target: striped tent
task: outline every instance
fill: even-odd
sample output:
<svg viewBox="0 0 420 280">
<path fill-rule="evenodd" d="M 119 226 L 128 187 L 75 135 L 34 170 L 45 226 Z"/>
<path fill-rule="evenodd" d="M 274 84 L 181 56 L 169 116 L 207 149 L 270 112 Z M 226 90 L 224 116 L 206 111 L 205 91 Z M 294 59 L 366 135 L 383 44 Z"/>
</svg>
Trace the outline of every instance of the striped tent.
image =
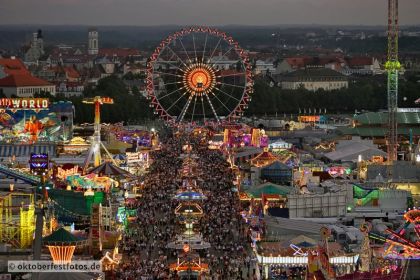
<svg viewBox="0 0 420 280">
<path fill-rule="evenodd" d="M 133 175 L 127 171 L 116 166 L 110 162 L 104 162 L 104 163 L 90 170 L 88 173 L 93 173 L 97 174 L 101 176 L 116 176 L 129 177 Z"/>
<path fill-rule="evenodd" d="M 43 144 L 25 145 L 27 144 L 19 145 L 5 144 L 1 144 L 0 147 L 0 157 L 8 157 L 12 156 L 21 157 L 25 157 L 25 156 L 29 157 L 31 153 L 47 153 L 50 157 L 54 157 L 56 154 L 56 146 L 52 144 Z"/>
</svg>

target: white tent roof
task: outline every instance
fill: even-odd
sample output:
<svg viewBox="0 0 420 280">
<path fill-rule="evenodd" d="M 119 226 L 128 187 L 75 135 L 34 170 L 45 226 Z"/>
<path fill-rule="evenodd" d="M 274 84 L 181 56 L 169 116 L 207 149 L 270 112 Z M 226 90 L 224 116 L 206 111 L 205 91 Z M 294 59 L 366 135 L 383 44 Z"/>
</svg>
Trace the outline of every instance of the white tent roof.
<svg viewBox="0 0 420 280">
<path fill-rule="evenodd" d="M 332 161 L 350 161 L 357 162 L 359 155 L 361 155 L 363 159 L 369 159 L 373 156 L 381 156 L 386 157 L 386 153 L 381 150 L 366 144 L 358 142 L 354 142 L 340 147 L 337 146 L 335 151 L 330 152 L 325 154 L 325 157 Z"/>
</svg>

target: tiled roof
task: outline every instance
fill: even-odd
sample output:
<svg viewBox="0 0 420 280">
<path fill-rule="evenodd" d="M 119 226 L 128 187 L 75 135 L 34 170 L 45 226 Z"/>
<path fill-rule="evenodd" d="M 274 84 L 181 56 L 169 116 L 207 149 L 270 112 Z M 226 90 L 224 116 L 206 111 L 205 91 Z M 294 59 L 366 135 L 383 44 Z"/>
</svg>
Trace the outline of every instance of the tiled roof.
<svg viewBox="0 0 420 280">
<path fill-rule="evenodd" d="M 327 79 L 326 80 L 334 79 L 335 80 L 346 80 L 347 78 L 342 74 L 338 72 L 328 68 L 309 68 L 305 69 L 302 69 L 291 72 L 288 73 L 283 76 L 283 80 L 288 81 L 294 81 L 309 80 L 314 81 Z"/>
<path fill-rule="evenodd" d="M 3 68 L 4 72 L 9 75 L 21 75 L 28 74 L 30 73 L 25 66 L 21 60 L 16 58 L 0 58 L 0 64 Z"/>
<path fill-rule="evenodd" d="M 289 57 L 291 58 L 286 58 L 287 63 L 293 68 L 304 68 L 306 65 L 311 63 L 313 59 L 314 58 L 308 57 Z"/>
<path fill-rule="evenodd" d="M 347 63 L 350 67 L 359 66 L 371 65 L 373 64 L 373 60 L 372 57 L 360 56 L 362 57 L 355 57 L 347 58 Z"/>
<path fill-rule="evenodd" d="M 64 70 L 69 78 L 76 78 L 74 79 L 80 78 L 80 75 L 77 70 L 76 71 L 73 67 L 69 66 L 70 67 L 64 67 L 63 66 Z"/>
<path fill-rule="evenodd" d="M 16 87 L 35 86 L 47 86 L 52 85 L 52 84 L 46 81 L 30 75 L 26 74 L 27 75 L 10 75 L 2 79 L 0 79 L 0 86 L 5 87 Z"/>
</svg>

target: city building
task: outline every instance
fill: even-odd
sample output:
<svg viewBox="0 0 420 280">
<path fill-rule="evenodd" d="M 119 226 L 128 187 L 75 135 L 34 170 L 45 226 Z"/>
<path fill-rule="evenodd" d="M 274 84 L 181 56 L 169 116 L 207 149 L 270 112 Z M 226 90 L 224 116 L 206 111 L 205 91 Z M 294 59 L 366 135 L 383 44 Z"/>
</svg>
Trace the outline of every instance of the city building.
<svg viewBox="0 0 420 280">
<path fill-rule="evenodd" d="M 48 92 L 52 95 L 56 94 L 55 85 L 48 82 L 33 76 L 29 75 L 10 75 L 1 79 L 0 80 L 0 93 L 2 93 L 7 97 L 17 96 L 18 97 L 33 97 L 37 93 Z"/>
<path fill-rule="evenodd" d="M 5 77 L 9 75 L 30 75 L 30 73 L 21 60 L 16 58 L 12 56 L 11 58 L 0 58 L 0 79 Z"/>
<path fill-rule="evenodd" d="M 323 194 L 290 194 L 286 197 L 288 198 L 287 205 L 289 209 L 289 218 L 307 218 L 334 217 L 345 216 L 348 201 L 347 200 L 347 191 L 339 191 L 337 192 L 330 192 Z"/>
<path fill-rule="evenodd" d="M 91 55 L 97 55 L 99 52 L 99 35 L 97 30 L 93 28 L 88 30 L 88 54 Z"/>
<path fill-rule="evenodd" d="M 372 57 L 364 56 L 361 56 L 357 57 L 350 57 L 346 58 L 346 66 L 344 67 L 343 68 L 341 72 L 346 75 L 375 75 L 384 73 L 385 72 L 381 68 L 380 62 L 376 58 Z"/>
<path fill-rule="evenodd" d="M 45 54 L 44 50 L 44 46 L 42 32 L 41 30 L 36 31 L 38 32 L 33 33 L 33 38 L 30 44 L 30 47 L 26 50 L 25 55 L 25 62 L 29 64 L 35 63 L 36 64 L 41 57 Z"/>
<path fill-rule="evenodd" d="M 264 60 L 260 59 L 256 60 L 255 64 L 254 73 L 255 75 L 259 75 L 260 74 L 264 75 L 268 74 L 269 75 L 275 72 L 276 68 L 274 64 L 274 58 L 269 58 Z"/>
<path fill-rule="evenodd" d="M 303 87 L 307 90 L 312 91 L 316 91 L 321 89 L 327 91 L 337 90 L 348 87 L 348 79 L 342 74 L 336 71 L 330 69 L 322 68 L 308 68 L 303 70 L 297 70 L 286 74 L 280 77 L 280 83 L 282 88 L 285 89 L 295 90 Z"/>
</svg>

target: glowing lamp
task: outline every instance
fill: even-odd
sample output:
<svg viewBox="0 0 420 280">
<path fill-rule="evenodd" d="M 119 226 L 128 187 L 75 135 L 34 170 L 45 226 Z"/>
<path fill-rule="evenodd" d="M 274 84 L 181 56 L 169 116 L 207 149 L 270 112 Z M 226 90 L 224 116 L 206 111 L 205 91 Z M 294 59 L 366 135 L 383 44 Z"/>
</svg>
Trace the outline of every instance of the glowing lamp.
<svg viewBox="0 0 420 280">
<path fill-rule="evenodd" d="M 183 250 L 186 254 L 187 253 L 190 251 L 190 247 L 189 244 L 184 244 L 183 246 Z"/>
<path fill-rule="evenodd" d="M 84 196 L 93 196 L 94 195 L 94 191 L 90 188 L 89 188 L 84 192 Z"/>
</svg>

